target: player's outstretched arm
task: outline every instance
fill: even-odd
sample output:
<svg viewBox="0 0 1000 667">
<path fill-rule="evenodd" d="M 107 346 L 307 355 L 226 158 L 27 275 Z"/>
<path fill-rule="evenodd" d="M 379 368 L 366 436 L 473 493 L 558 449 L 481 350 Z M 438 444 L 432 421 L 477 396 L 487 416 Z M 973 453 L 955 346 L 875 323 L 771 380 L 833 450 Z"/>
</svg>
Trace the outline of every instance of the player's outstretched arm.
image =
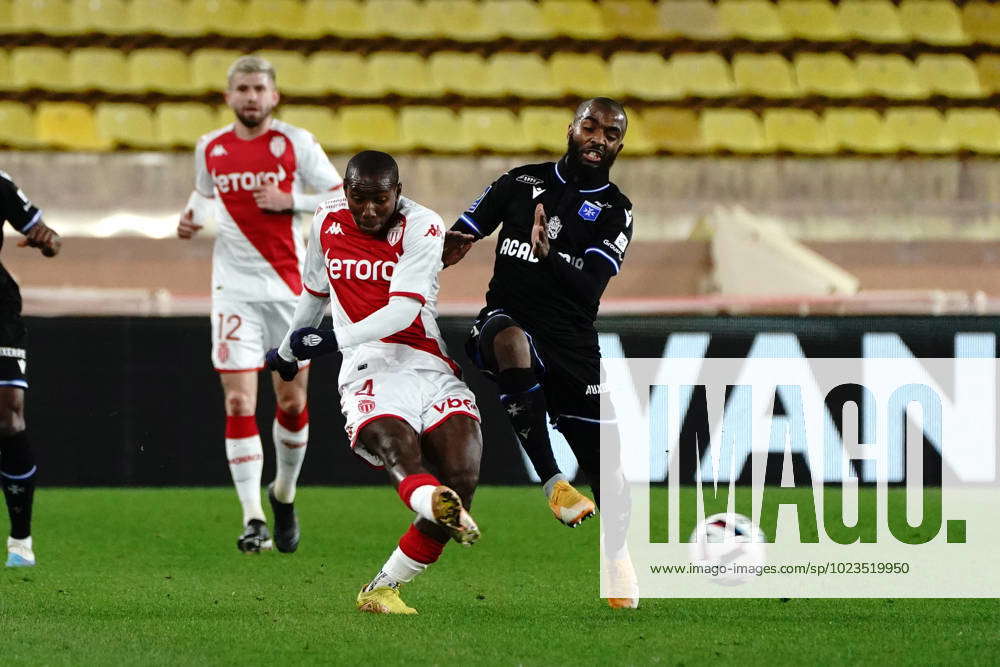
<svg viewBox="0 0 1000 667">
<path fill-rule="evenodd" d="M 474 242 L 477 240 L 475 236 L 454 230 L 450 230 L 445 233 L 444 246 L 442 252 L 443 269 L 460 262 L 468 252 Z"/>
<path fill-rule="evenodd" d="M 265 362 L 269 369 L 279 373 L 283 380 L 290 381 L 294 378 L 298 370 L 297 358 L 292 349 L 292 342 L 293 334 L 306 327 L 315 327 L 321 322 L 329 300 L 329 296 L 317 296 L 304 289 L 296 305 L 296 309 L 288 331 L 279 347 L 269 350 L 265 356 Z"/>
<path fill-rule="evenodd" d="M 18 244 L 21 247 L 30 247 L 39 248 L 43 256 L 48 257 L 53 257 L 57 255 L 61 249 L 62 243 L 60 235 L 46 225 L 44 221 L 39 220 L 36 224 L 31 227 L 24 237 Z"/>
</svg>

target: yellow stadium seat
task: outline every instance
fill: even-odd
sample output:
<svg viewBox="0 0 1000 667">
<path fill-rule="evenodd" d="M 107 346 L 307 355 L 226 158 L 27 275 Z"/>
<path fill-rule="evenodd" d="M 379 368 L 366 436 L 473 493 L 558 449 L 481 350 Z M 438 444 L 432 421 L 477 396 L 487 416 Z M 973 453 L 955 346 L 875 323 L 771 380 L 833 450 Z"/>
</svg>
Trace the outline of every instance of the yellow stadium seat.
<svg viewBox="0 0 1000 667">
<path fill-rule="evenodd" d="M 0 145 L 18 148 L 32 148 L 37 144 L 34 121 L 31 109 L 26 105 L 17 102 L 5 101 L 0 101 Z"/>
<path fill-rule="evenodd" d="M 17 32 L 24 32 L 31 33 L 36 32 L 51 35 L 64 35 L 73 33 L 74 29 L 70 4 L 68 0 L 19 0 L 13 3 L 12 12 L 12 23 Z"/>
<path fill-rule="evenodd" d="M 670 62 L 676 84 L 687 96 L 706 97 L 723 97 L 735 94 L 736 89 L 729 66 L 723 57 L 717 53 L 678 53 L 671 58 Z"/>
<path fill-rule="evenodd" d="M 861 153 L 876 154 L 895 153 L 899 148 L 899 143 L 886 127 L 883 118 L 875 110 L 868 108 L 833 108 L 825 110 L 824 121 L 829 138 L 843 149 Z"/>
<path fill-rule="evenodd" d="M 501 86 L 493 79 L 485 59 L 478 54 L 453 51 L 435 51 L 428 59 L 428 68 L 437 87 L 446 93 L 456 94 L 468 97 L 497 97 L 503 94 Z"/>
<path fill-rule="evenodd" d="M 902 27 L 896 7 L 888 0 L 842 0 L 837 7 L 841 25 L 849 35 L 860 40 L 881 43 L 900 43 L 909 41 L 909 35 Z"/>
<path fill-rule="evenodd" d="M 127 34 L 133 32 L 127 3 L 123 0 L 72 0 L 71 10 L 72 20 L 76 32 L 83 33 L 100 33 L 112 35 Z"/>
<path fill-rule="evenodd" d="M 111 144 L 98 134 L 94 117 L 90 107 L 80 102 L 41 102 L 35 111 L 35 134 L 39 142 L 44 145 L 62 149 L 88 151 L 107 150 Z"/>
<path fill-rule="evenodd" d="M 242 0 L 206 0 L 187 3 L 188 21 L 190 25 L 197 28 L 200 33 L 242 37 L 259 36 L 261 27 L 260 23 L 246 20 L 246 3 Z"/>
<path fill-rule="evenodd" d="M 701 112 L 700 120 L 701 132 L 707 147 L 713 150 L 723 150 L 738 153 L 757 153 L 768 152 L 773 149 L 767 142 L 760 120 L 752 111 L 740 109 L 706 109 Z"/>
<path fill-rule="evenodd" d="M 0 0 L 0 34 L 17 32 L 18 28 L 14 22 L 14 16 L 12 0 Z"/>
<path fill-rule="evenodd" d="M 315 95 L 323 92 L 321 82 L 314 82 L 307 68 L 306 59 L 299 53 L 294 51 L 262 50 L 254 54 L 271 63 L 275 70 L 276 82 L 277 86 L 282 93 L 293 95 Z"/>
<path fill-rule="evenodd" d="M 1000 55 L 987 54 L 979 56 L 976 61 L 976 67 L 981 86 L 986 93 L 990 95 L 1000 93 Z"/>
<path fill-rule="evenodd" d="M 12 80 L 9 57 L 5 50 L 0 50 L 0 90 L 11 88 Z"/>
<path fill-rule="evenodd" d="M 127 57 L 128 70 L 132 84 L 137 90 L 178 94 L 188 93 L 195 91 L 191 77 L 190 68 L 186 56 L 180 51 L 163 48 L 150 48 L 148 49 L 138 49 L 130 53 Z"/>
<path fill-rule="evenodd" d="M 916 152 L 933 154 L 950 152 L 956 149 L 956 144 L 947 131 L 942 115 L 938 110 L 927 107 L 908 107 L 906 108 L 889 108 L 884 115 L 887 129 L 895 137 L 901 148 Z"/>
<path fill-rule="evenodd" d="M 531 149 L 531 145 L 526 136 L 519 120 L 511 110 L 496 108 L 463 108 L 460 113 L 460 119 L 473 148 L 503 153 L 525 152 Z"/>
<path fill-rule="evenodd" d="M 214 128 L 220 128 L 228 126 L 235 122 L 235 115 L 232 109 L 227 105 L 223 104 L 215 107 L 211 110 L 214 118 L 213 123 Z"/>
<path fill-rule="evenodd" d="M 98 135 L 111 146 L 116 147 L 122 146 L 135 148 L 152 149 L 161 147 L 156 132 L 151 111 L 143 105 L 131 103 L 103 103 L 97 105 L 94 112 Z"/>
<path fill-rule="evenodd" d="M 205 104 L 193 103 L 162 103 L 154 110 L 154 122 L 156 133 L 162 145 L 170 147 L 193 147 L 201 136 L 216 129 L 220 126 L 213 108 Z M 231 116 L 228 122 L 233 122 Z"/>
<path fill-rule="evenodd" d="M 604 18 L 597 4 L 586 0 L 539 0 L 543 21 L 556 35 L 563 35 L 576 39 L 594 39 L 601 40 L 610 38 L 612 34 L 604 23 Z"/>
<path fill-rule="evenodd" d="M 190 22 L 187 7 L 188 3 L 184 0 L 130 0 L 128 7 L 129 18 L 127 22 L 134 32 L 160 34 L 172 37 L 189 36 L 197 35 L 203 33 L 203 27 L 199 25 L 194 25 Z"/>
<path fill-rule="evenodd" d="M 425 39 L 435 37 L 437 33 L 436 26 L 432 23 L 431 18 L 423 9 L 422 5 L 415 0 L 368 0 L 364 5 L 368 24 L 372 27 L 375 34 L 402 39 Z"/>
<path fill-rule="evenodd" d="M 534 150 L 540 150 L 552 153 L 564 153 L 567 147 L 567 135 L 569 126 L 573 120 L 573 114 L 570 110 L 559 107 L 525 107 L 520 112 L 521 123 L 528 141 Z"/>
<path fill-rule="evenodd" d="M 600 4 L 604 23 L 609 33 L 613 36 L 639 40 L 660 40 L 669 36 L 660 23 L 656 7 L 651 0 L 603 0 Z"/>
<path fill-rule="evenodd" d="M 804 109 L 765 109 L 763 116 L 764 131 L 768 142 L 778 149 L 804 154 L 829 154 L 836 151 L 838 145 L 829 137 L 826 127 L 818 116 L 812 111 Z"/>
<path fill-rule="evenodd" d="M 994 45 L 1000 45 L 1000 5 L 984 0 L 972 0 L 962 6 L 962 26 L 965 32 L 972 39 L 977 42 Z"/>
<path fill-rule="evenodd" d="M 853 97 L 861 96 L 863 90 L 858 78 L 853 61 L 841 53 L 800 53 L 795 56 L 795 73 L 799 88 L 805 95 L 820 95 L 834 98 Z"/>
<path fill-rule="evenodd" d="M 390 152 L 405 149 L 406 145 L 400 133 L 396 116 L 391 108 L 381 105 L 353 105 L 340 108 L 341 130 L 346 141 L 350 143 L 352 148 L 381 150 Z"/>
<path fill-rule="evenodd" d="M 841 41 L 847 39 L 848 35 L 841 24 L 836 10 L 831 3 L 826 0 L 778 0 L 777 8 L 780 19 L 788 34 L 795 38 L 817 41 Z"/>
<path fill-rule="evenodd" d="M 534 40 L 551 38 L 556 34 L 543 19 L 541 11 L 537 3 L 527 0 L 482 0 L 483 20 L 498 27 L 502 35 L 520 40 Z"/>
<path fill-rule="evenodd" d="M 698 115 L 694 110 L 670 108 L 649 108 L 641 114 L 647 137 L 656 149 L 672 153 L 702 153 L 707 149 L 702 136 Z M 630 140 L 627 132 L 625 141 L 627 151 Z"/>
<path fill-rule="evenodd" d="M 442 95 L 443 91 L 436 83 L 432 77 L 426 62 L 422 57 L 414 53 L 376 52 L 369 56 L 368 63 L 370 76 L 383 86 L 387 92 L 414 97 L 436 97 Z"/>
<path fill-rule="evenodd" d="M 304 7 L 304 21 L 316 26 L 322 34 L 351 38 L 359 37 L 364 38 L 376 36 L 373 28 L 368 24 L 368 20 L 362 4 L 359 0 L 306 0 Z"/>
<path fill-rule="evenodd" d="M 733 75 L 736 86 L 742 91 L 748 94 L 772 98 L 784 98 L 797 96 L 799 93 L 790 64 L 780 55 L 775 53 L 759 54 L 741 53 L 734 56 L 732 64 Z"/>
<path fill-rule="evenodd" d="M 871 93 L 895 99 L 920 99 L 928 96 L 927 86 L 918 75 L 912 62 L 903 56 L 896 54 L 881 55 L 863 54 L 856 59 L 858 79 L 864 89 Z"/>
<path fill-rule="evenodd" d="M 54 91 L 66 91 L 72 89 L 72 82 L 69 72 L 68 59 L 64 51 L 51 47 L 22 47 L 13 49 L 10 57 L 11 87 L 18 90 L 31 89 L 38 89 Z"/>
<path fill-rule="evenodd" d="M 306 21 L 305 6 L 301 0 L 248 0 L 243 16 L 238 17 L 240 21 L 249 24 L 247 30 L 253 34 L 270 35 L 285 38 L 311 39 L 320 37 L 323 33 L 320 25 Z"/>
<path fill-rule="evenodd" d="M 958 54 L 923 54 L 917 57 L 916 66 L 918 74 L 932 92 L 955 98 L 981 98 L 987 96 L 982 87 L 974 64 L 965 56 Z"/>
<path fill-rule="evenodd" d="M 675 81 L 670 62 L 657 53 L 617 52 L 610 58 L 609 67 L 614 89 L 621 91 L 624 95 L 654 101 L 679 99 L 682 95 Z"/>
<path fill-rule="evenodd" d="M 555 82 L 547 62 L 537 54 L 499 52 L 489 58 L 487 64 L 491 76 L 506 94 L 535 99 L 558 97 L 562 91 Z"/>
<path fill-rule="evenodd" d="M 669 35 L 678 35 L 695 40 L 715 41 L 728 39 L 734 37 L 727 26 L 721 21 L 716 6 L 708 0 L 673 0 L 665 2 L 659 2 L 658 9 L 661 28 Z"/>
<path fill-rule="evenodd" d="M 555 84 L 560 87 L 564 93 L 585 97 L 601 96 L 614 97 L 621 92 L 614 84 L 610 75 L 607 64 L 601 57 L 595 54 L 587 54 L 563 52 L 555 52 L 549 60 L 549 64 Z"/>
<path fill-rule="evenodd" d="M 945 115 L 945 121 L 948 133 L 956 143 L 958 147 L 980 153 L 995 154 L 1000 153 L 1000 114 L 994 109 L 956 109 L 949 109 Z"/>
<path fill-rule="evenodd" d="M 960 12 L 951 0 L 901 0 L 899 7 L 899 15 L 902 26 L 915 40 L 931 44 L 955 46 L 969 44 L 971 41 L 968 35 L 963 31 Z"/>
<path fill-rule="evenodd" d="M 121 93 L 133 91 L 126 59 L 122 51 L 105 47 L 75 48 L 69 55 L 69 72 L 75 90 L 102 90 L 115 93 Z"/>
<path fill-rule="evenodd" d="M 626 113 L 629 120 L 627 131 L 626 140 L 623 144 L 623 151 L 630 156 L 646 156 L 655 154 L 658 149 L 654 142 L 650 138 L 645 126 L 643 118 L 639 112 L 632 108 L 626 107 Z"/>
<path fill-rule="evenodd" d="M 425 10 L 439 34 L 444 37 L 460 41 L 492 41 L 501 36 L 500 27 L 485 20 L 481 4 L 475 0 L 426 0 Z"/>
<path fill-rule="evenodd" d="M 720 0 L 717 4 L 720 20 L 733 36 L 758 41 L 774 41 L 787 40 L 789 36 L 782 23 L 774 4 L 767 0 Z"/>
<path fill-rule="evenodd" d="M 189 58 L 189 64 L 191 75 L 192 91 L 197 93 L 218 92 L 226 89 L 228 69 L 244 52 L 235 50 L 204 48 L 192 52 Z"/>
<path fill-rule="evenodd" d="M 279 114 L 280 119 L 295 126 L 303 128 L 312 133 L 326 151 L 344 151 L 350 148 L 351 144 L 343 135 L 339 118 L 328 107 L 312 105 L 289 105 L 281 107 Z"/>
<path fill-rule="evenodd" d="M 447 108 L 441 107 L 407 106 L 399 112 L 399 122 L 404 142 L 412 148 L 447 153 L 465 153 L 472 149 L 472 143 L 467 139 L 464 128 L 453 111 Z"/>
<path fill-rule="evenodd" d="M 308 58 L 308 68 L 310 77 L 320 87 L 328 92 L 348 97 L 378 97 L 385 94 L 384 84 L 369 74 L 368 61 L 358 53 L 327 51 L 319 51 Z"/>
</svg>

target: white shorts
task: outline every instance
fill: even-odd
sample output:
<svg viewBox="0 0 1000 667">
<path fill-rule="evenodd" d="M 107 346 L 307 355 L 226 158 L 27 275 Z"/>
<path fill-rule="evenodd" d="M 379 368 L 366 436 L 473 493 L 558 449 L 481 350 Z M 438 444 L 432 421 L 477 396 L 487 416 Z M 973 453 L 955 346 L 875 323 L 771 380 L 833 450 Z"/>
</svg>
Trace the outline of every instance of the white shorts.
<svg viewBox="0 0 1000 667">
<path fill-rule="evenodd" d="M 421 369 L 408 369 L 380 372 L 355 380 L 341 388 L 341 407 L 346 419 L 345 428 L 353 451 L 371 465 L 382 467 L 382 460 L 357 441 L 358 434 L 368 423 L 381 418 L 396 418 L 405 421 L 420 435 L 429 433 L 452 416 L 464 414 L 479 422 L 480 416 L 474 395 L 463 382 L 453 374 Z"/>
<path fill-rule="evenodd" d="M 215 369 L 222 373 L 233 372 L 258 371 L 264 367 L 264 356 L 267 350 L 280 345 L 292 321 L 297 301 L 279 301 L 249 302 L 219 299 L 213 299 L 211 319 L 212 325 L 212 359 Z M 300 362 L 300 367 L 308 364 Z"/>
</svg>

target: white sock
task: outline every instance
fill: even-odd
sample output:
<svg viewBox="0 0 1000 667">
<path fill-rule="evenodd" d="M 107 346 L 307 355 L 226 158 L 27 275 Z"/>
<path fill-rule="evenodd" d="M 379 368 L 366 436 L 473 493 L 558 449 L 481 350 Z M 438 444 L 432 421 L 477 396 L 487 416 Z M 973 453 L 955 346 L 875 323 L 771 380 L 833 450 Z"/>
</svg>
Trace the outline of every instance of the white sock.
<svg viewBox="0 0 1000 667">
<path fill-rule="evenodd" d="M 226 438 L 226 451 L 232 478 L 243 510 L 243 521 L 244 525 L 252 519 L 265 520 L 260 493 L 263 462 L 263 452 L 259 434 L 242 438 Z"/>
<path fill-rule="evenodd" d="M 365 592 L 381 588 L 394 587 L 401 583 L 407 583 L 427 569 L 427 564 L 418 562 L 404 554 L 398 546 L 383 566 L 378 575 L 365 587 Z"/>
<path fill-rule="evenodd" d="M 11 547 L 20 547 L 25 548 L 29 550 L 33 550 L 32 536 L 28 536 L 28 537 L 20 539 L 8 537 L 7 544 L 8 549 Z"/>
<path fill-rule="evenodd" d="M 306 452 L 309 432 L 308 422 L 300 431 L 292 431 L 282 426 L 275 418 L 272 430 L 276 456 L 276 474 L 273 487 L 274 496 L 279 502 L 290 503 L 294 501 L 296 490 L 296 484 Z"/>
<path fill-rule="evenodd" d="M 432 485 L 424 485 L 416 488 L 410 495 L 410 507 L 423 518 L 436 523 L 433 513 L 432 498 L 434 490 L 438 487 Z"/>
</svg>

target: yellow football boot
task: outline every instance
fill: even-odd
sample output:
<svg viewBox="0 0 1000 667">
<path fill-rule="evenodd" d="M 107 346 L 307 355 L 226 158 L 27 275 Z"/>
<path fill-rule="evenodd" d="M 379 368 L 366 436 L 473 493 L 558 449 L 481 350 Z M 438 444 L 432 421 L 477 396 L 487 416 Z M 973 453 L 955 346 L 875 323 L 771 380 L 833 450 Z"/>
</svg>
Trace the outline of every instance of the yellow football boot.
<svg viewBox="0 0 1000 667">
<path fill-rule="evenodd" d="M 596 509 L 594 502 L 579 492 L 565 480 L 559 480 L 553 486 L 552 491 L 548 498 L 548 504 L 556 519 L 570 527 L 576 527 L 585 520 L 595 515 Z"/>
<path fill-rule="evenodd" d="M 464 546 L 470 546 L 479 540 L 480 534 L 478 526 L 463 506 L 460 498 L 456 492 L 447 486 L 437 486 L 432 495 L 432 508 L 434 519 L 438 524 L 447 528 L 454 540 Z"/>
<path fill-rule="evenodd" d="M 408 606 L 401 598 L 397 587 L 381 587 L 370 591 L 361 590 L 357 598 L 357 609 L 363 612 L 379 614 L 396 614 L 411 615 L 419 613 L 413 608 Z"/>
</svg>

